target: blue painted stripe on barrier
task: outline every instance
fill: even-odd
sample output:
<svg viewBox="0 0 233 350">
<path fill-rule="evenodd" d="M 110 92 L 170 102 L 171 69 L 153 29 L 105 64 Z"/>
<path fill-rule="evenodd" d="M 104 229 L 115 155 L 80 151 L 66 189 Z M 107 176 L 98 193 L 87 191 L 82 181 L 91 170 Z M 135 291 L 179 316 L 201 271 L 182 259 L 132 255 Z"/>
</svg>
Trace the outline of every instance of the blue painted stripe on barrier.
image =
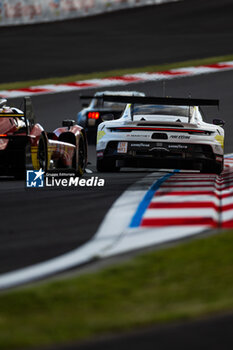
<svg viewBox="0 0 233 350">
<path fill-rule="evenodd" d="M 145 195 L 143 199 L 140 203 L 135 214 L 134 215 L 129 226 L 131 228 L 139 227 L 143 216 L 151 201 L 155 193 L 165 181 L 176 173 L 180 171 L 179 170 L 175 170 L 171 173 L 167 174 L 155 182 L 150 188 Z"/>
</svg>

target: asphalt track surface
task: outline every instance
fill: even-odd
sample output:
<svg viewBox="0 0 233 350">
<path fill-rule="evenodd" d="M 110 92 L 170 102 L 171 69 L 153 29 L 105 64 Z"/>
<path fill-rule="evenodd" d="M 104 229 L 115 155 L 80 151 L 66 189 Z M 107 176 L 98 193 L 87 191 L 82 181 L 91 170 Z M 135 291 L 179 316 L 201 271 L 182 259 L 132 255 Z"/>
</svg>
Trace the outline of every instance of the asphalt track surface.
<svg viewBox="0 0 233 350">
<path fill-rule="evenodd" d="M 158 6 L 151 6 L 112 13 L 99 16 L 56 23 L 30 26 L 21 26 L 13 28 L 0 28 L 1 55 L 0 60 L 1 66 L 0 83 L 70 75 L 80 73 L 87 73 L 122 68 L 142 67 L 146 65 L 151 65 L 219 55 L 232 54 L 233 30 L 233 0 L 185 0 L 178 3 L 165 4 Z"/>
</svg>

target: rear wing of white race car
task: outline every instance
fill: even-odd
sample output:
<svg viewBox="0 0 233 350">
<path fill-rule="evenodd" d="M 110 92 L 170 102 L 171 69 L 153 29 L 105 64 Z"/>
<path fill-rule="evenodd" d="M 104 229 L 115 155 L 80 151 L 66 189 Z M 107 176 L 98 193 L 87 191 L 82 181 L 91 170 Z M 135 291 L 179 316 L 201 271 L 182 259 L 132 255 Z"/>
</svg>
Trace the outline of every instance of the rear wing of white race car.
<svg viewBox="0 0 233 350">
<path fill-rule="evenodd" d="M 202 99 L 184 98 L 162 97 L 155 97 L 145 96 L 147 97 L 139 96 L 126 96 L 106 95 L 102 95 L 101 97 L 97 96 L 94 97 L 104 99 L 104 101 L 107 101 L 123 103 L 130 104 L 128 103 L 135 104 L 154 104 L 161 105 L 182 106 L 218 106 L 219 108 L 219 100 L 215 99 Z"/>
<path fill-rule="evenodd" d="M 96 98 L 100 98 L 104 100 L 104 101 L 124 103 L 127 104 L 140 104 L 142 105 L 147 104 L 151 104 L 171 106 L 186 106 L 190 107 L 195 106 L 217 106 L 219 110 L 219 100 L 217 99 L 202 99 L 184 98 L 162 97 L 154 97 L 148 96 L 144 97 L 140 96 L 132 96 L 104 95 L 104 93 L 101 97 L 99 96 L 94 97 Z M 132 117 L 133 120 L 133 114 L 131 117 Z"/>
</svg>

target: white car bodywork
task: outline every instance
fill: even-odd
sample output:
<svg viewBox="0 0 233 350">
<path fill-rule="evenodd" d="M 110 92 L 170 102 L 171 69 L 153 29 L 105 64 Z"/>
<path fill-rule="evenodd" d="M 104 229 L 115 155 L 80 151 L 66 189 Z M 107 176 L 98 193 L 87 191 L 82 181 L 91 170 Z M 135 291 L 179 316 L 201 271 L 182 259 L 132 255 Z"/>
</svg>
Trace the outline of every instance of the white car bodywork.
<svg viewBox="0 0 233 350">
<path fill-rule="evenodd" d="M 224 131 L 221 126 L 204 122 L 201 110 L 198 106 L 194 106 L 138 105 L 128 104 L 121 118 L 117 120 L 105 121 L 98 126 L 97 141 L 97 169 L 100 171 L 115 171 L 124 166 L 143 167 L 147 166 L 157 168 L 165 167 L 168 168 L 180 168 L 198 170 L 202 172 L 217 173 L 221 173 L 223 167 L 224 145 Z M 221 120 L 216 121 L 221 124 Z"/>
</svg>

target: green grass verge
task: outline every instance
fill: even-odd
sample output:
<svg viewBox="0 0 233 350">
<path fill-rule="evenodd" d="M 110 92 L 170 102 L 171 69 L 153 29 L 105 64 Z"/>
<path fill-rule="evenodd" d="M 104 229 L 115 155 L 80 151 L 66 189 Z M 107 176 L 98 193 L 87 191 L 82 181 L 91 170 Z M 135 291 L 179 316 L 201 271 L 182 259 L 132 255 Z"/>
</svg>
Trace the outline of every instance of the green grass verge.
<svg viewBox="0 0 233 350">
<path fill-rule="evenodd" d="M 144 72 L 151 72 L 162 71 L 177 68 L 209 64 L 226 61 L 233 60 L 233 55 L 228 55 L 226 56 L 221 56 L 202 59 L 191 60 L 182 62 L 178 62 L 170 64 L 164 64 L 160 65 L 148 66 L 140 68 L 132 68 L 115 70 L 104 72 L 93 73 L 87 74 L 81 74 L 64 77 L 57 77 L 38 80 L 25 81 L 9 83 L 4 83 L 0 84 L 0 90 L 6 90 L 13 89 L 26 88 L 32 86 L 42 85 L 49 84 L 60 84 L 70 82 L 90 79 L 111 77 L 112 76 L 117 76 L 126 74 L 130 74 Z"/>
<path fill-rule="evenodd" d="M 107 268 L 99 272 L 59 281 L 52 282 L 20 290 L 0 294 L 0 348 L 5 350 L 33 346 L 61 343 L 86 339 L 101 334 L 119 332 L 153 324 L 181 320 L 193 319 L 204 315 L 233 309 L 233 231 L 205 238 L 194 240 L 168 249 L 140 255 L 125 263 Z"/>
</svg>

